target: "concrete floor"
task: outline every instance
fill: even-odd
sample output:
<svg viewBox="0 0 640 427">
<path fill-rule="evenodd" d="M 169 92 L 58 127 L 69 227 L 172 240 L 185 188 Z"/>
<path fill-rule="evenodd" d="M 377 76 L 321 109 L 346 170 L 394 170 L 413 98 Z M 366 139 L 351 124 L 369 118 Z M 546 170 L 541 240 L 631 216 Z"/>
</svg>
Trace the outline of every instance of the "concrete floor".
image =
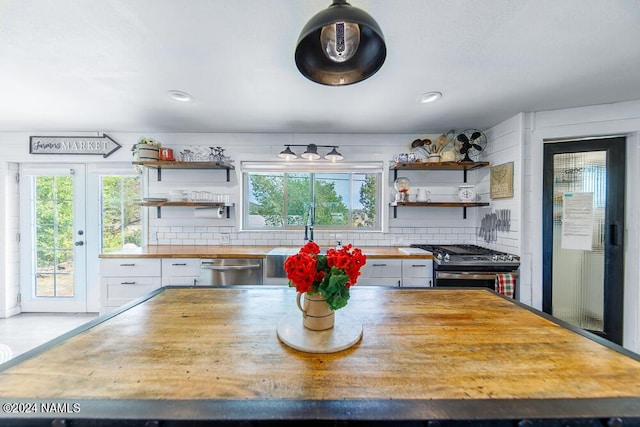
<svg viewBox="0 0 640 427">
<path fill-rule="evenodd" d="M 53 339 L 77 327 L 98 317 L 97 313 L 24 313 L 5 319 L 0 319 L 0 364 Z"/>
</svg>

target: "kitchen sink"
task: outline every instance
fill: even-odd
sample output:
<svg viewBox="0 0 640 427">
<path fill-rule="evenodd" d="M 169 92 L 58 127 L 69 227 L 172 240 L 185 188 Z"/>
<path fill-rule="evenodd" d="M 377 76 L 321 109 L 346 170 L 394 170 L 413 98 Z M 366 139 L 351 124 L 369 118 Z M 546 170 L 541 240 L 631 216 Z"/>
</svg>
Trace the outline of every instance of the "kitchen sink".
<svg viewBox="0 0 640 427">
<path fill-rule="evenodd" d="M 299 252 L 300 246 L 296 247 L 276 247 L 267 253 L 266 258 L 266 278 L 286 278 L 286 273 L 284 269 L 284 263 L 286 258 Z M 326 249 L 321 248 L 321 254 L 326 254 Z"/>
<path fill-rule="evenodd" d="M 265 274 L 267 279 L 280 278 L 286 278 L 286 273 L 284 269 L 284 262 L 288 256 L 295 254 L 299 251 L 300 247 L 276 247 L 267 253 L 266 258 L 266 269 Z"/>
</svg>

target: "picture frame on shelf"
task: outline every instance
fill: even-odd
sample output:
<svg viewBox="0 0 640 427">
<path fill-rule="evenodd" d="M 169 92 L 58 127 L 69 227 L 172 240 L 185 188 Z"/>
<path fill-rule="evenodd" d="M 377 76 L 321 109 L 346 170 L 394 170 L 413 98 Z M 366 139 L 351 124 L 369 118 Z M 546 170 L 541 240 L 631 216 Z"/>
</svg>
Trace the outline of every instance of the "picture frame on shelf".
<svg viewBox="0 0 640 427">
<path fill-rule="evenodd" d="M 493 199 L 512 198 L 514 193 L 513 184 L 513 176 L 514 162 L 510 162 L 499 165 L 493 166 L 490 169 L 490 198 Z"/>
</svg>

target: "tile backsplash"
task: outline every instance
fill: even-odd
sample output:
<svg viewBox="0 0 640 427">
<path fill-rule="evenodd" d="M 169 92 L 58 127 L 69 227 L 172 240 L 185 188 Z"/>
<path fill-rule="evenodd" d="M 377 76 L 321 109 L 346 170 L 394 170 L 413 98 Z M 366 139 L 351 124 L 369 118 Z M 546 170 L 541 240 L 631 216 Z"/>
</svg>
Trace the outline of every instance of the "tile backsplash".
<svg viewBox="0 0 640 427">
<path fill-rule="evenodd" d="M 151 226 L 149 236 L 149 244 L 154 245 L 241 245 L 264 246 L 296 246 L 304 244 L 304 236 L 302 231 L 290 232 L 270 232 L 248 231 L 239 232 L 235 231 L 233 226 Z M 315 231 L 314 239 L 320 246 L 334 246 L 339 239 L 344 244 L 350 243 L 358 246 L 406 246 L 412 243 L 471 243 L 476 241 L 476 227 L 391 227 L 389 233 L 371 232 L 329 232 Z"/>
</svg>

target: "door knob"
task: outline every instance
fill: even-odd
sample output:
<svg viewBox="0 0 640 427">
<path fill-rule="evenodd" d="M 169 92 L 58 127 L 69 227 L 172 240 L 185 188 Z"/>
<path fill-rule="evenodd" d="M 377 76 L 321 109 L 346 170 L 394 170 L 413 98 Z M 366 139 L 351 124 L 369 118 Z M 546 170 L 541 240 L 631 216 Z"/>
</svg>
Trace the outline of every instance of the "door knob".
<svg viewBox="0 0 640 427">
<path fill-rule="evenodd" d="M 75 246 L 83 246 L 84 244 L 84 242 L 82 241 L 76 241 L 75 244 Z"/>
</svg>

